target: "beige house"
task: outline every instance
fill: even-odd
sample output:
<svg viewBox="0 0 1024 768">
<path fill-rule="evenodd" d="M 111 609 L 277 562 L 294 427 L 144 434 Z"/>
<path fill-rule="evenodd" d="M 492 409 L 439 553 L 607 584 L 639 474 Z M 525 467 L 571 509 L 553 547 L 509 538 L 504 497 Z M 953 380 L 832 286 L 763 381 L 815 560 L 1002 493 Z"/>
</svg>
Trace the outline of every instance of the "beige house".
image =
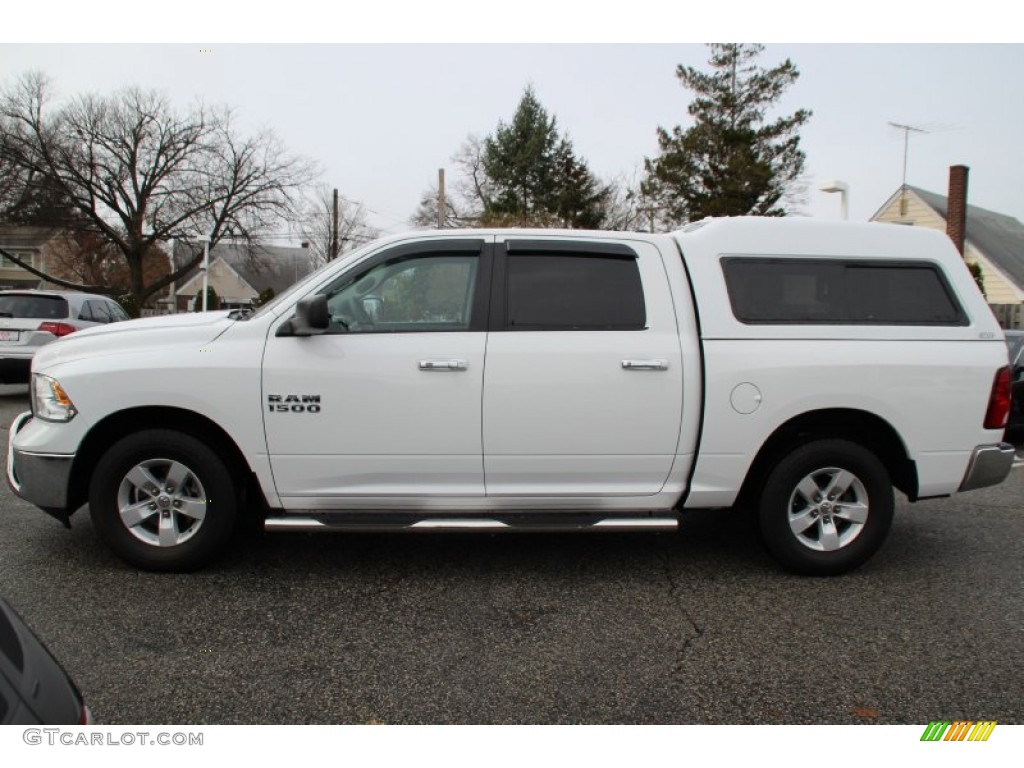
<svg viewBox="0 0 1024 768">
<path fill-rule="evenodd" d="M 50 228 L 23 226 L 0 226 L 0 248 L 38 269 L 44 269 L 48 248 L 59 235 L 59 231 Z M 40 287 L 42 280 L 0 253 L 0 289 L 32 289 Z"/>
<path fill-rule="evenodd" d="M 963 254 L 967 263 L 977 263 L 981 268 L 987 301 L 993 305 L 1020 305 L 1024 300 L 1024 225 L 1015 218 L 971 205 L 966 205 L 966 222 Z M 896 191 L 870 219 L 876 221 L 928 227 L 948 232 L 949 198 L 912 186 L 906 186 Z"/>
<path fill-rule="evenodd" d="M 276 296 L 311 271 L 311 257 L 309 249 L 301 248 L 237 244 L 218 244 L 210 252 L 208 284 L 216 292 L 221 308 L 249 308 L 261 293 L 271 288 Z M 196 270 L 182 282 L 176 292 L 178 312 L 192 311 L 196 295 L 201 295 L 203 279 L 201 270 Z M 177 255 L 175 263 L 182 263 L 193 251 L 183 248 Z"/>
</svg>

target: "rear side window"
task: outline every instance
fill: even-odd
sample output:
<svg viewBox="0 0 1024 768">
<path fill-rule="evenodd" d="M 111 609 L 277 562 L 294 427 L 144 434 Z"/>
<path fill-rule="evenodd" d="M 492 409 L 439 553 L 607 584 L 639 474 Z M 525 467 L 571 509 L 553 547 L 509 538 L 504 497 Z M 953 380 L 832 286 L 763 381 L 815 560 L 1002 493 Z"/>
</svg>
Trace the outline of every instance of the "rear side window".
<svg viewBox="0 0 1024 768">
<path fill-rule="evenodd" d="M 129 318 L 125 312 L 118 304 L 111 302 L 107 302 L 107 308 L 110 314 L 112 322 L 118 322 L 128 320 Z"/>
<path fill-rule="evenodd" d="M 111 322 L 111 318 L 105 302 L 98 300 L 90 300 L 85 302 L 80 319 L 93 321 L 103 323 L 107 323 Z"/>
<path fill-rule="evenodd" d="M 68 303 L 63 297 L 55 296 L 17 294 L 0 295 L 0 317 L 43 319 L 62 319 L 68 316 Z"/>
<path fill-rule="evenodd" d="M 780 324 L 803 323 L 817 324 L 961 326 L 967 324 L 967 318 L 938 267 L 932 264 L 915 262 L 856 261 L 730 257 L 721 260 L 734 317 L 746 324 Z"/>
<path fill-rule="evenodd" d="M 510 254 L 507 259 L 506 327 L 510 330 L 642 330 L 647 325 L 642 285 L 636 258 L 627 256 L 576 253 L 530 254 Z"/>
</svg>

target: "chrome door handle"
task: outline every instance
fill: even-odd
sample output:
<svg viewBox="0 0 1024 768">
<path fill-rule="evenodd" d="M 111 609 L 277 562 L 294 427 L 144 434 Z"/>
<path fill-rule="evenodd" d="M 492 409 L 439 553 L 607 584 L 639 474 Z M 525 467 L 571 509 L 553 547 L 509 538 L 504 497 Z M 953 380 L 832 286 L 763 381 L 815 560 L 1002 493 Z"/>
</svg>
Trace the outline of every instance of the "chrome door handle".
<svg viewBox="0 0 1024 768">
<path fill-rule="evenodd" d="M 667 370 L 669 366 L 669 361 L 662 359 L 647 359 L 643 360 L 622 360 L 621 366 L 625 370 Z"/>
<path fill-rule="evenodd" d="M 423 371 L 462 371 L 466 370 L 468 366 L 467 361 L 458 359 L 450 360 L 419 360 L 419 369 Z"/>
</svg>

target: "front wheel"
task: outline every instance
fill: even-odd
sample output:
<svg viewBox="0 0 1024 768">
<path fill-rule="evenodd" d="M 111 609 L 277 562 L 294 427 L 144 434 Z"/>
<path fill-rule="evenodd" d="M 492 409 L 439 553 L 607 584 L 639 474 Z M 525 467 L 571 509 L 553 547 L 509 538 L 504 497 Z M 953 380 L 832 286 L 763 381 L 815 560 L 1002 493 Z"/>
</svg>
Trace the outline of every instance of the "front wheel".
<svg viewBox="0 0 1024 768">
<path fill-rule="evenodd" d="M 784 456 L 771 471 L 763 488 L 758 514 L 758 522 L 766 546 L 785 568 L 797 573 L 822 576 L 842 574 L 860 566 L 880 548 L 890 528 L 894 510 L 893 488 L 887 470 L 875 454 L 859 444 L 843 440 L 827 439 L 809 443 Z"/>
<path fill-rule="evenodd" d="M 100 537 L 122 559 L 139 568 L 156 571 L 190 571 L 205 565 L 217 555 L 230 538 L 234 525 L 237 506 L 235 488 L 228 469 L 216 453 L 196 438 L 176 431 L 153 429 L 127 436 L 112 446 L 97 464 L 90 487 L 90 514 Z"/>
</svg>

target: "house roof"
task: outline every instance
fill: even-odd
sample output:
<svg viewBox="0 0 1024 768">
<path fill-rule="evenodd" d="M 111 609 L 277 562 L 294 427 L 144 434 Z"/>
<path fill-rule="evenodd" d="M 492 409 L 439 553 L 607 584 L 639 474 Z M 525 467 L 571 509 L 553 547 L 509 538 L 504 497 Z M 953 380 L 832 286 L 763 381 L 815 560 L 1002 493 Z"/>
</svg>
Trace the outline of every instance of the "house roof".
<svg viewBox="0 0 1024 768">
<path fill-rule="evenodd" d="M 246 282 L 259 294 L 271 287 L 278 295 L 311 271 L 310 250 L 305 248 L 227 243 L 219 243 L 210 250 L 210 263 L 222 258 Z M 182 249 L 176 259 L 177 264 L 183 263 L 194 251 Z M 197 268 L 178 281 L 181 287 L 199 272 Z"/>
<path fill-rule="evenodd" d="M 967 208 L 966 225 L 966 239 L 1019 287 L 1024 288 L 1024 224 L 1013 217 L 968 204 Z M 909 189 L 944 219 L 948 219 L 948 198 L 932 192 L 908 185 Z"/>
</svg>

